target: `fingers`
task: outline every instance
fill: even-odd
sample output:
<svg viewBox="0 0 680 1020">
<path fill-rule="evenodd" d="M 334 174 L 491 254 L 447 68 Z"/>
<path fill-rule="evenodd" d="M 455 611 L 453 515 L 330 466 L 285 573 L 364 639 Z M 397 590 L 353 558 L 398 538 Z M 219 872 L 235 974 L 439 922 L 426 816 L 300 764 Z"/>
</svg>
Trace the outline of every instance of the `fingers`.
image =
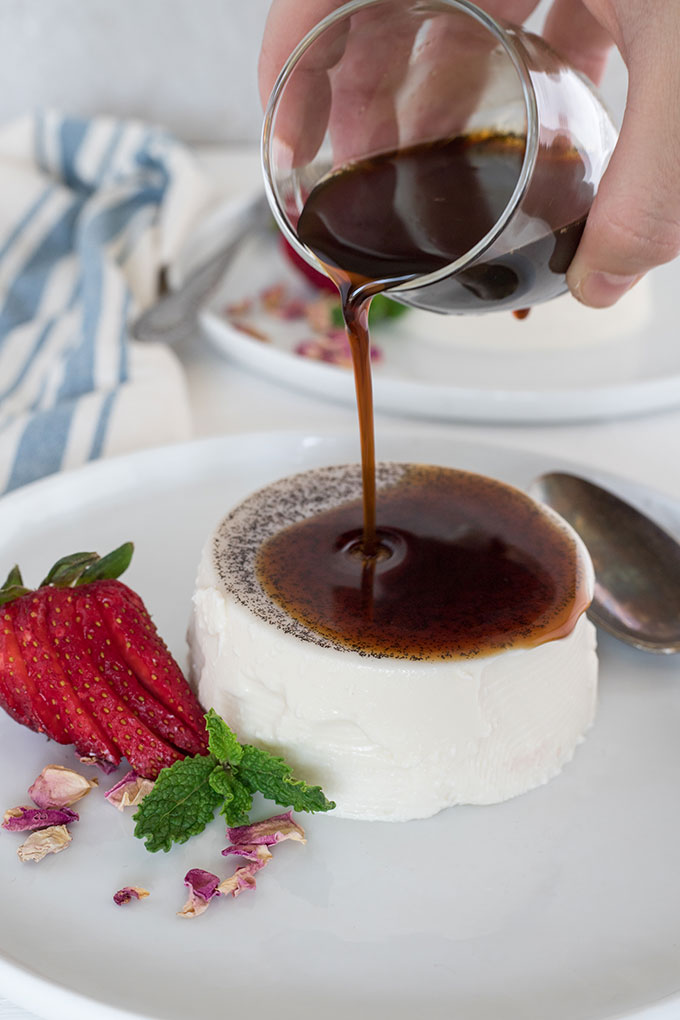
<svg viewBox="0 0 680 1020">
<path fill-rule="evenodd" d="M 566 61 L 584 73 L 594 82 L 600 81 L 613 40 L 609 33 L 580 0 L 555 0 L 548 14 L 542 34 L 545 39 Z"/>
<path fill-rule="evenodd" d="M 581 243 L 567 274 L 567 281 L 574 295 L 587 305 L 602 307 L 611 305 L 651 268 L 671 260 L 680 253 L 680 124 L 677 113 L 677 97 L 680 92 L 680 63 L 677 59 L 680 28 L 675 0 L 664 7 L 659 3 L 656 17 L 629 34 L 624 43 L 630 78 L 627 107 L 619 140 L 592 207 Z"/>
<path fill-rule="evenodd" d="M 466 15 L 456 15 L 450 12 L 430 18 L 418 36 L 417 59 L 413 61 L 400 91 L 399 108 L 400 142 L 405 145 L 430 142 L 450 137 L 463 132 L 470 116 L 475 110 L 488 81 L 489 71 L 489 58 L 496 45 L 496 38 Z"/>
<path fill-rule="evenodd" d="M 307 51 L 288 82 L 278 107 L 275 126 L 275 145 L 278 164 L 284 169 L 305 164 L 313 159 L 326 133 L 331 104 L 331 89 L 328 70 L 341 58 L 344 48 L 346 31 L 342 26 L 325 32 L 322 40 Z M 314 0 L 302 4 L 293 0 L 274 0 L 266 23 L 260 55 L 258 74 L 261 102 L 265 106 L 278 75 L 290 54 L 301 39 L 321 20 L 342 4 L 342 0 Z"/>
<path fill-rule="evenodd" d="M 334 161 L 336 165 L 395 148 L 400 144 L 400 128 L 397 112 L 397 97 L 404 83 L 419 22 L 411 13 L 391 11 L 387 26 L 384 8 L 378 7 L 353 14 L 342 58 L 330 76 L 332 91 L 331 132 Z"/>
<path fill-rule="evenodd" d="M 274 0 L 266 22 L 260 54 L 258 70 L 259 89 L 262 106 L 265 107 L 276 79 L 288 57 L 299 42 L 317 23 L 342 4 L 342 0 L 305 0 L 304 4 L 296 0 Z M 328 65 L 323 63 L 317 68 L 322 78 Z"/>
</svg>

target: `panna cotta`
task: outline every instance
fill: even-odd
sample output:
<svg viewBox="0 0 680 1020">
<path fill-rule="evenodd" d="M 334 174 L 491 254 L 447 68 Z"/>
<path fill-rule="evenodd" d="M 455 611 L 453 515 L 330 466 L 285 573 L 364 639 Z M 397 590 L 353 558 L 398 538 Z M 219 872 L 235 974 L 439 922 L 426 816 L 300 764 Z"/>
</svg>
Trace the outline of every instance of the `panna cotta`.
<svg viewBox="0 0 680 1020">
<path fill-rule="evenodd" d="M 378 465 L 378 554 L 368 562 L 361 554 L 361 473 L 358 466 L 323 467 L 275 482 L 251 496 L 228 513 L 205 543 L 198 571 L 189 636 L 192 676 L 203 706 L 215 708 L 244 740 L 282 754 L 302 779 L 321 786 L 343 818 L 402 820 L 426 817 L 455 804 L 493 804 L 530 790 L 555 776 L 569 760 L 595 718 L 597 670 L 594 627 L 584 615 L 593 593 L 593 566 L 579 537 L 556 513 L 502 482 L 465 472 L 417 465 Z"/>
</svg>

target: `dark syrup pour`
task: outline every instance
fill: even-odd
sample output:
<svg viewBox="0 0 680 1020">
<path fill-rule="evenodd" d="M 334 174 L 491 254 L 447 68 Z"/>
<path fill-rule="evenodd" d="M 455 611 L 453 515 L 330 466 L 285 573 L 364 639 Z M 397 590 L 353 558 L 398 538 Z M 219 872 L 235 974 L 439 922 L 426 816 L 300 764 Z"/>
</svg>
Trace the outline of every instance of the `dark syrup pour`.
<svg viewBox="0 0 680 1020">
<path fill-rule="evenodd" d="M 269 596 L 301 623 L 345 646 L 365 653 L 429 660 L 485 654 L 505 648 L 533 646 L 568 634 L 588 602 L 572 541 L 525 497 L 487 478 L 435 468 L 411 469 L 403 482 L 381 493 L 377 524 L 373 408 L 367 320 L 369 300 L 357 294 L 367 282 L 384 281 L 373 289 L 443 268 L 468 251 L 491 230 L 512 195 L 524 154 L 523 140 L 508 136 L 473 136 L 391 152 L 355 164 L 320 181 L 307 199 L 297 226 L 299 238 L 317 253 L 339 288 L 353 359 L 361 440 L 363 500 L 311 517 L 280 532 L 261 547 L 257 565 L 258 579 Z M 585 220 L 567 223 L 560 211 L 568 193 L 583 186 L 584 167 L 570 152 L 539 161 L 535 172 L 552 189 L 545 237 L 498 260 L 463 271 L 449 284 L 473 306 L 504 299 L 539 273 L 554 288 L 554 274 L 564 274 L 580 239 Z"/>
</svg>

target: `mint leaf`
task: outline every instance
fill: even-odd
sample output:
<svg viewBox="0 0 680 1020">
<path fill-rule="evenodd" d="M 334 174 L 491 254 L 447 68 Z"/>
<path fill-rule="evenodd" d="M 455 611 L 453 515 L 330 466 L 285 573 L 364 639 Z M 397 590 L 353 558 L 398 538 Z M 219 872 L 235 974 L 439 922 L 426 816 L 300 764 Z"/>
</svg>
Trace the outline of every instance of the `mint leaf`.
<svg viewBox="0 0 680 1020">
<path fill-rule="evenodd" d="M 388 319 L 398 318 L 408 311 L 408 307 L 394 301 L 383 294 L 376 294 L 372 300 L 369 309 L 369 325 Z"/>
<path fill-rule="evenodd" d="M 182 843 L 202 831 L 213 818 L 216 810 L 224 798 L 210 785 L 210 776 L 215 768 L 215 758 L 211 755 L 183 759 L 162 770 L 151 791 L 143 800 L 134 816 L 136 838 L 146 839 L 146 849 L 151 852 L 168 851 L 173 842 Z"/>
<path fill-rule="evenodd" d="M 224 817 L 229 828 L 249 824 L 249 813 L 252 807 L 252 795 L 248 788 L 237 778 L 231 773 L 225 773 L 228 778 L 231 796 L 225 803 L 220 812 Z"/>
<path fill-rule="evenodd" d="M 236 765 L 240 762 L 243 752 L 235 734 L 214 709 L 210 709 L 205 718 L 209 741 L 209 750 L 219 762 Z"/>
<path fill-rule="evenodd" d="M 202 831 L 213 818 L 218 807 L 230 828 L 248 824 L 253 792 L 258 791 L 283 806 L 292 806 L 295 810 L 313 812 L 331 810 L 336 805 L 325 797 L 320 787 L 311 786 L 293 777 L 292 770 L 283 759 L 251 745 L 241 745 L 228 726 L 212 708 L 205 716 L 210 753 L 183 759 L 162 770 L 151 791 L 143 800 L 134 816 L 136 837 L 146 841 L 146 849 L 152 852 L 169 850 L 173 842 L 182 843 Z"/>
<path fill-rule="evenodd" d="M 222 764 L 217 764 L 209 776 L 209 784 L 213 790 L 227 801 L 233 800 L 233 794 L 231 784 L 231 777 L 229 773 Z"/>
<path fill-rule="evenodd" d="M 238 768 L 238 779 L 252 792 L 259 791 L 267 798 L 273 800 L 281 806 L 292 806 L 293 810 L 313 812 L 330 810 L 335 807 L 335 803 L 327 799 L 319 786 L 309 786 L 301 780 L 297 780 L 293 777 L 291 768 L 282 758 L 275 756 L 264 750 L 245 744 L 243 748 L 243 755 Z"/>
</svg>

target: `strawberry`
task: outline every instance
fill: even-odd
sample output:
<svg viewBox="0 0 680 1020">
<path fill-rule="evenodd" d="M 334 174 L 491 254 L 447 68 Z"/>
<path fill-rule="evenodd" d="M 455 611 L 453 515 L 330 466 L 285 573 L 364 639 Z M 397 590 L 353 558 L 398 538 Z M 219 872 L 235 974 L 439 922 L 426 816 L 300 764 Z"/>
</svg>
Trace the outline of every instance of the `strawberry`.
<svg viewBox="0 0 680 1020">
<path fill-rule="evenodd" d="M 201 707 L 155 627 L 140 597 L 116 578 L 128 566 L 133 550 L 129 542 L 105 558 L 83 552 L 58 561 L 36 591 L 25 588 L 17 567 L 13 569 L 0 592 L 0 703 L 15 720 L 63 744 L 73 743 L 79 756 L 95 760 L 107 770 L 117 767 L 124 755 L 138 775 L 154 779 L 161 769 L 189 754 L 203 753 L 208 745 Z"/>
<path fill-rule="evenodd" d="M 282 234 L 280 240 L 281 249 L 286 257 L 307 280 L 311 283 L 319 290 L 328 292 L 337 296 L 338 292 L 337 287 L 330 278 L 317 270 L 303 259 L 293 247 L 289 243 Z"/>
</svg>

